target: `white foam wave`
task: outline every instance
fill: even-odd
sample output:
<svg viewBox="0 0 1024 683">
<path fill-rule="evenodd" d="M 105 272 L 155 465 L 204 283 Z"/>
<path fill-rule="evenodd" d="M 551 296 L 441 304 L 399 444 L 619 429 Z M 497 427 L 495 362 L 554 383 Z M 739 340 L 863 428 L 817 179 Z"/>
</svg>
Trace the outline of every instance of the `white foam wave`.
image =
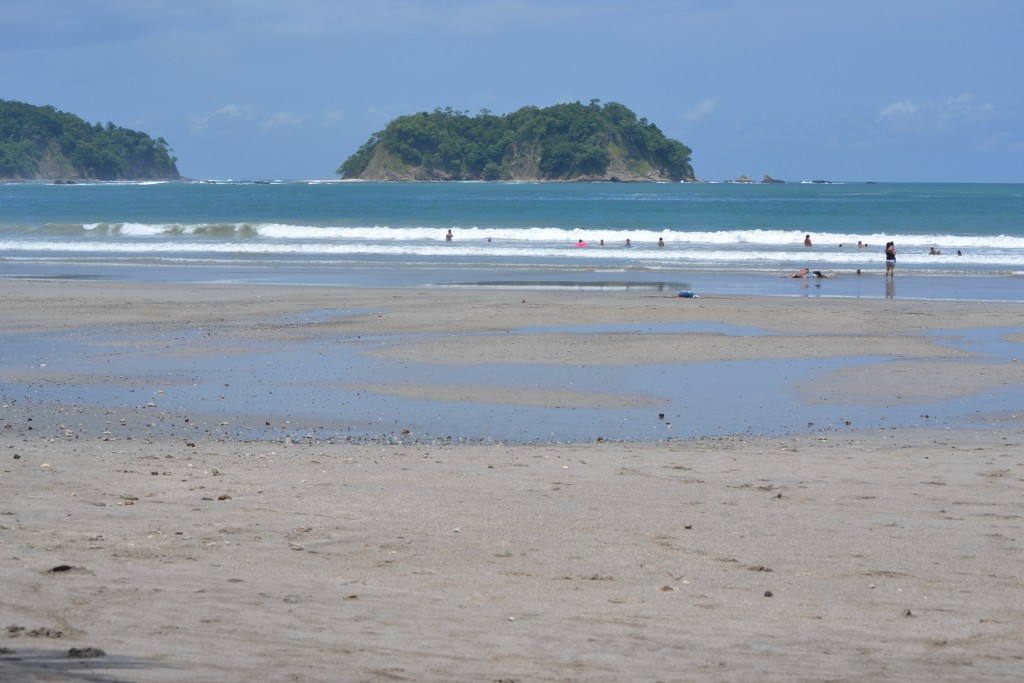
<svg viewBox="0 0 1024 683">
<path fill-rule="evenodd" d="M 715 263 L 726 265 L 787 264 L 814 264 L 818 267 L 855 267 L 883 261 L 881 253 L 859 249 L 765 249 L 757 246 L 738 248 L 734 245 L 676 246 L 657 247 L 646 243 L 628 250 L 620 245 L 602 247 L 593 245 L 583 249 L 576 248 L 573 243 L 549 244 L 541 243 L 477 242 L 460 244 L 440 242 L 327 241 L 313 240 L 259 241 L 151 240 L 149 232 L 144 230 L 132 240 L 0 240 L 0 251 L 11 253 L 39 252 L 77 254 L 114 254 L 139 256 L 170 254 L 247 254 L 260 255 L 422 257 L 479 260 L 485 258 L 514 259 L 554 259 L 570 262 L 600 262 L 605 261 L 657 263 L 681 265 Z M 942 256 L 930 256 L 926 249 L 899 252 L 899 264 L 929 265 L 943 269 L 969 267 L 1017 269 L 1024 267 L 1024 251 L 978 250 L 959 256 L 947 252 Z"/>
<path fill-rule="evenodd" d="M 136 223 L 121 223 L 117 231 L 122 235 L 132 237 L 140 237 L 161 236 L 167 234 L 168 230 L 165 226 Z"/>
<path fill-rule="evenodd" d="M 661 239 L 670 246 L 780 249 L 790 247 L 803 248 L 803 231 L 762 229 L 693 231 L 683 232 L 671 230 L 629 230 L 573 229 L 538 226 L 530 227 L 472 227 L 451 226 L 456 243 L 502 242 L 526 245 L 574 245 L 581 239 L 593 246 L 603 241 L 608 245 L 622 245 L 628 238 L 634 245 L 655 244 Z M 81 226 L 85 233 L 115 237 L 183 237 L 200 235 L 225 239 L 258 239 L 282 241 L 344 242 L 351 241 L 391 243 L 395 242 L 436 243 L 444 242 L 448 228 L 423 227 L 301 225 L 282 223 L 201 223 L 197 224 L 124 222 L 120 223 L 86 223 Z M 812 234 L 815 249 L 855 248 L 860 241 L 867 249 L 881 251 L 886 241 L 895 241 L 899 251 L 936 247 L 945 252 L 965 251 L 1024 250 L 1024 238 L 1006 235 L 986 236 L 929 233 L 919 234 L 847 233 Z"/>
<path fill-rule="evenodd" d="M 668 245 L 711 246 L 715 245 L 775 248 L 803 245 L 804 233 L 800 231 L 760 229 L 680 232 L 672 230 L 625 230 L 575 229 L 545 227 L 497 228 L 451 226 L 456 242 L 499 241 L 522 243 L 574 244 L 581 239 L 594 246 L 604 239 L 606 244 L 622 244 L 628 238 L 635 244 L 655 244 L 660 238 Z M 344 226 L 297 225 L 282 223 L 255 224 L 245 223 L 199 224 L 160 223 L 150 224 L 132 222 L 128 223 L 90 223 L 81 225 L 86 232 L 135 237 L 219 235 L 227 239 L 254 237 L 275 240 L 418 242 L 444 242 L 447 229 L 430 227 Z M 928 248 L 935 246 L 946 251 L 990 249 L 1024 250 L 1024 237 L 944 234 L 858 234 L 852 233 L 825 233 L 813 236 L 815 248 L 855 247 L 859 241 L 869 248 L 881 250 L 886 241 L 894 240 L 899 249 Z"/>
</svg>

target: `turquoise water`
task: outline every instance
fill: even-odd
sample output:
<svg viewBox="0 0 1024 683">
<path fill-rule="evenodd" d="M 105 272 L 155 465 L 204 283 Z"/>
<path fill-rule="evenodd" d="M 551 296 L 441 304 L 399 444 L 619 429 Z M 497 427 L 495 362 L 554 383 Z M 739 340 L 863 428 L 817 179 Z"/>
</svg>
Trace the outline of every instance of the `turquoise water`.
<svg viewBox="0 0 1024 683">
<path fill-rule="evenodd" d="M 870 293 L 849 281 L 883 272 L 882 245 L 896 241 L 902 296 L 972 297 L 1020 300 L 1024 270 L 1024 185 L 926 184 L 616 184 L 367 183 L 295 182 L 288 183 L 0 184 L 0 274 L 21 277 L 102 277 L 123 279 L 341 284 L 478 286 L 490 282 L 560 286 L 698 285 L 706 292 L 787 293 L 792 285 L 767 281 L 806 266 L 845 282 L 808 290 L 820 295 L 885 296 L 893 294 L 877 287 Z M 964 287 L 964 279 L 986 278 L 986 284 Z M 804 247 L 804 235 L 812 235 L 813 247 Z"/>
</svg>

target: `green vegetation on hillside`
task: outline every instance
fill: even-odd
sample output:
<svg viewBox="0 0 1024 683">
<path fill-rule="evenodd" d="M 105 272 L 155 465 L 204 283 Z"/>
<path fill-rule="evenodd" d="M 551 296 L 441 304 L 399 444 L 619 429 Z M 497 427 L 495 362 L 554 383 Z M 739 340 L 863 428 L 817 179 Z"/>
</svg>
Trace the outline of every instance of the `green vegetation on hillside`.
<svg viewBox="0 0 1024 683">
<path fill-rule="evenodd" d="M 75 178 L 105 180 L 176 179 L 180 177 L 166 141 L 162 138 L 154 139 L 143 133 L 116 126 L 112 123 L 91 125 L 77 116 L 59 111 L 51 106 L 38 106 L 0 99 L 0 178 L 19 179 L 68 179 Z"/>
<path fill-rule="evenodd" d="M 345 178 L 397 179 L 500 180 L 532 178 L 544 180 L 660 178 L 675 180 L 692 179 L 691 150 L 686 145 L 665 137 L 658 127 L 644 119 L 637 120 L 635 113 L 619 103 L 600 104 L 594 99 L 587 106 L 578 102 L 542 108 L 529 106 L 499 117 L 486 110 L 473 117 L 449 108 L 399 117 L 373 136 L 336 170 Z"/>
</svg>

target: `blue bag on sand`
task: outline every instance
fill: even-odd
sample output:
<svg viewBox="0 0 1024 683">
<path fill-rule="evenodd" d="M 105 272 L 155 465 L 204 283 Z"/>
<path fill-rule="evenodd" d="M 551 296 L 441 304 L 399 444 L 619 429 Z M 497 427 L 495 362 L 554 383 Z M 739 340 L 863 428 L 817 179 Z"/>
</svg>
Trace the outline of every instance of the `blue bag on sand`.
<svg viewBox="0 0 1024 683">
<path fill-rule="evenodd" d="M 678 293 L 678 297 L 685 298 L 699 298 L 698 295 L 691 291 L 681 291 Z"/>
</svg>

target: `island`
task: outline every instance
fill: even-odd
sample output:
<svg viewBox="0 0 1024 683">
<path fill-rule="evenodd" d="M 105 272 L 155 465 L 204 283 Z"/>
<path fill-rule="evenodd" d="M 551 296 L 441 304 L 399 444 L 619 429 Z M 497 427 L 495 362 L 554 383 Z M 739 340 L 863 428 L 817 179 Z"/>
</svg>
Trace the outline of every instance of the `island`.
<svg viewBox="0 0 1024 683">
<path fill-rule="evenodd" d="M 336 170 L 342 178 L 382 181 L 516 181 L 635 182 L 695 181 L 690 148 L 678 141 L 666 137 L 656 125 L 636 115 L 624 105 L 613 102 L 602 104 L 596 99 L 585 105 L 578 102 L 545 107 L 527 106 L 500 117 L 485 109 L 475 116 L 448 108 L 402 116 L 390 122 L 384 130 L 376 133 Z"/>
<path fill-rule="evenodd" d="M 52 106 L 37 106 L 16 101 L 0 99 L 0 179 L 68 183 L 87 181 L 177 180 L 181 178 L 167 142 L 161 137 L 154 139 L 147 134 L 114 125 L 90 124 L 77 116 L 57 110 Z"/>
</svg>

